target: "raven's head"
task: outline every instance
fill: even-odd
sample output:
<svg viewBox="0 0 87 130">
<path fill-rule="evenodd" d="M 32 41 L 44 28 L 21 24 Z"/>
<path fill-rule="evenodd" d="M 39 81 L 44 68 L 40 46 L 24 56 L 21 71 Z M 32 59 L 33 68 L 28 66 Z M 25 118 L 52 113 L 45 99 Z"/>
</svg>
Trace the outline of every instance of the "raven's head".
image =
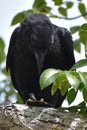
<svg viewBox="0 0 87 130">
<path fill-rule="evenodd" d="M 54 40 L 54 36 L 53 31 L 52 24 L 47 16 L 46 16 L 42 14 L 33 14 L 31 15 L 30 15 L 24 19 L 23 24 L 25 24 L 25 25 L 28 31 L 29 30 L 30 30 L 30 34 L 29 35 L 31 43 L 30 41 L 29 45 L 30 47 L 35 56 L 36 59 L 39 72 L 40 75 L 43 66 L 45 57 L 47 52 L 52 44 L 53 44 Z"/>
</svg>

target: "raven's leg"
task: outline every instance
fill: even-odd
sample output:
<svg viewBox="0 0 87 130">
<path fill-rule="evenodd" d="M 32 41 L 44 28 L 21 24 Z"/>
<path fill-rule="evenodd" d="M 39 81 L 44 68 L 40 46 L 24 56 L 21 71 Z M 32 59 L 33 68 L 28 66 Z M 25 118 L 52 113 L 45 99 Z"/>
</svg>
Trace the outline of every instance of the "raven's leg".
<svg viewBox="0 0 87 130">
<path fill-rule="evenodd" d="M 53 107 L 48 103 L 43 101 L 45 100 L 42 98 L 39 100 L 36 99 L 33 93 L 30 93 L 29 96 L 30 97 L 26 102 L 27 105 L 31 106 L 44 107 Z"/>
</svg>

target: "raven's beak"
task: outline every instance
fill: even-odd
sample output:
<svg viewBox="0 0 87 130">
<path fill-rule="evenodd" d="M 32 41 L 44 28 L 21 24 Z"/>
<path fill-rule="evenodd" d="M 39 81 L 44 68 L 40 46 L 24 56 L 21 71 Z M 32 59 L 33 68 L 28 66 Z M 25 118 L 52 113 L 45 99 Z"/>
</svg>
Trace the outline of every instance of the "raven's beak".
<svg viewBox="0 0 87 130">
<path fill-rule="evenodd" d="M 35 56 L 37 63 L 38 70 L 39 72 L 39 76 L 41 74 L 44 63 L 45 58 L 46 54 L 46 51 L 40 50 L 36 51 L 35 52 Z"/>
</svg>

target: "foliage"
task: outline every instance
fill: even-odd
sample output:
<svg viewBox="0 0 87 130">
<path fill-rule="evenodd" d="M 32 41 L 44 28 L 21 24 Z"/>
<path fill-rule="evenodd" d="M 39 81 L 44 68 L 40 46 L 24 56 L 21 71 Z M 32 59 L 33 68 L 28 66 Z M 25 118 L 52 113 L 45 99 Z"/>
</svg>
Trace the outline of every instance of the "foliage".
<svg viewBox="0 0 87 130">
<path fill-rule="evenodd" d="M 85 65 L 87 65 L 87 60 L 82 60 L 78 62 L 68 71 L 64 70 L 66 71 L 64 71 L 57 69 L 52 69 L 54 68 L 47 69 L 41 74 L 40 79 L 40 84 L 42 89 L 46 88 L 49 85 L 53 84 L 52 89 L 52 94 L 54 94 L 58 88 L 59 89 L 61 90 L 61 94 L 64 95 L 68 90 L 67 99 L 69 104 L 71 104 L 75 98 L 73 97 L 76 96 L 77 91 L 80 90 L 83 94 L 84 101 L 87 102 L 87 95 L 85 94 L 87 89 L 87 72 L 79 72 L 73 71 L 74 68 L 74 70 L 78 68 L 78 67 L 82 67 L 85 62 Z M 72 93 L 74 94 L 71 94 Z"/>
<path fill-rule="evenodd" d="M 43 89 L 49 85 L 52 84 L 52 89 L 51 91 L 53 95 L 55 93 L 57 89 L 59 89 L 61 90 L 61 94 L 64 95 L 68 90 L 67 99 L 68 103 L 71 104 L 74 100 L 76 96 L 78 91 L 81 91 L 83 96 L 84 102 L 76 106 L 66 108 L 67 110 L 77 112 L 79 109 L 79 112 L 83 112 L 83 108 L 84 110 L 86 109 L 87 95 L 87 72 L 81 72 L 77 71 L 77 72 L 74 70 L 80 67 L 85 66 L 87 65 L 87 61 L 86 59 L 82 59 L 82 60 L 78 62 L 68 71 L 63 71 L 58 69 L 50 68 L 44 71 L 41 76 L 40 79 L 41 89 Z M 82 17 L 87 20 L 87 11 L 86 4 L 82 1 L 84 0 L 77 0 L 74 2 L 73 0 L 69 1 L 65 0 L 51 0 L 52 4 L 52 5 L 48 6 L 48 4 L 46 0 L 34 0 L 34 2 L 31 9 L 26 10 L 15 15 L 11 23 L 12 26 L 18 24 L 16 23 L 20 23 L 26 16 L 31 14 L 34 13 L 41 13 L 45 14 L 51 18 L 55 18 L 59 19 L 70 20 L 70 22 L 81 17 Z M 16 95 L 16 96 L 19 101 L 19 96 L 15 93 L 9 76 L 9 73 L 6 72 L 5 65 L 3 65 L 5 61 L 6 57 L 5 52 L 5 44 L 2 38 L 0 38 L 0 72 L 3 76 L 4 74 L 4 79 L 1 79 L 0 82 L 0 94 L 1 96 L 3 92 L 5 95 L 5 101 L 9 101 L 11 96 Z M 81 51 L 81 44 L 83 44 L 85 48 L 85 55 L 87 58 L 87 24 L 85 23 L 82 25 L 75 25 L 71 27 L 70 28 L 71 33 L 74 37 L 74 34 L 78 34 L 78 38 L 74 40 L 74 48 L 79 54 Z M 74 17 L 70 16 L 70 11 L 74 11 L 74 7 L 75 3 L 77 6 L 77 10 L 79 11 L 79 15 Z"/>
</svg>

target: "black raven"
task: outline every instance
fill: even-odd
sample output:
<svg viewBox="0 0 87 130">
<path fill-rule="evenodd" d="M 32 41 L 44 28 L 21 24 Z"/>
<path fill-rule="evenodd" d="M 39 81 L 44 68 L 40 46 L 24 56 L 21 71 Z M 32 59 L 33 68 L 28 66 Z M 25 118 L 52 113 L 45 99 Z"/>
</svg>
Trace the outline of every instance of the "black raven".
<svg viewBox="0 0 87 130">
<path fill-rule="evenodd" d="M 7 56 L 6 66 L 7 70 L 10 69 L 11 78 L 15 89 L 18 90 L 18 91 L 24 102 L 26 102 L 27 99 L 31 98 L 31 93 L 33 93 L 36 99 L 39 100 L 43 98 L 45 102 L 47 102 L 52 105 L 51 106 L 56 108 L 61 106 L 62 103 L 65 97 L 61 95 L 59 89 L 52 97 L 51 92 L 51 86 L 41 91 L 39 83 L 39 78 L 42 71 L 48 68 L 53 68 L 65 70 L 69 70 L 75 62 L 73 50 L 73 43 L 71 35 L 69 31 L 65 28 L 59 27 L 51 23 L 51 22 L 48 17 L 42 14 L 33 14 L 28 16 L 21 22 L 20 26 L 15 29 L 11 37 L 10 43 Z"/>
</svg>

